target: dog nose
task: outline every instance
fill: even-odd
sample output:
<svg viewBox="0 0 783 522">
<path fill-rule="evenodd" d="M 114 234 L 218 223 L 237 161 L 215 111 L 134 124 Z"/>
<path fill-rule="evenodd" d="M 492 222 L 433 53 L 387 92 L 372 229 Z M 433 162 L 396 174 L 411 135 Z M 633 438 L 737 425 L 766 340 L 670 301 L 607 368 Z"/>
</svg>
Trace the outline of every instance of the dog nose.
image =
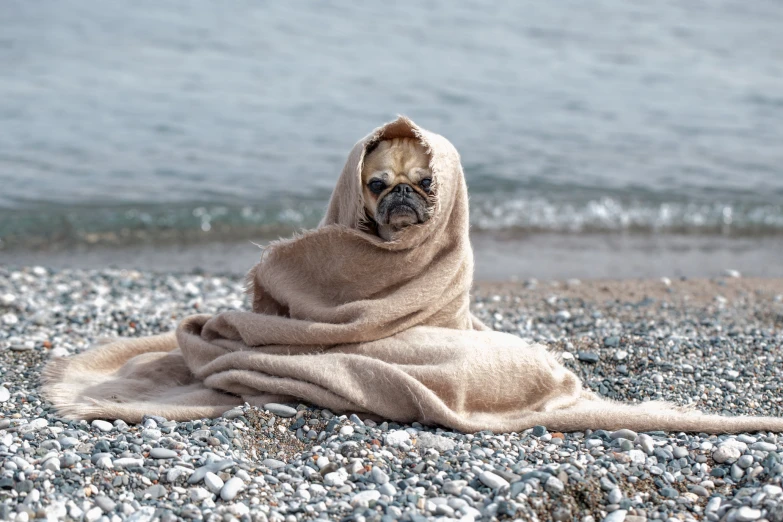
<svg viewBox="0 0 783 522">
<path fill-rule="evenodd" d="M 413 190 L 411 186 L 407 184 L 400 183 L 393 188 L 392 192 L 399 193 L 402 195 L 406 195 L 412 193 Z"/>
</svg>

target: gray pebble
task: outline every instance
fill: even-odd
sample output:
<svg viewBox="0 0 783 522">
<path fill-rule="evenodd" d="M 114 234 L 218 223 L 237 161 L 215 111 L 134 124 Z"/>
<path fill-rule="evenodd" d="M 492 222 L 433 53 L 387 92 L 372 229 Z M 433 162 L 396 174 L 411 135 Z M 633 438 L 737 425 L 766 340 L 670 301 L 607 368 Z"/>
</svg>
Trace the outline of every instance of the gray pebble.
<svg viewBox="0 0 783 522">
<path fill-rule="evenodd" d="M 108 513 L 113 512 L 116 506 L 116 502 L 104 495 L 100 495 L 94 498 L 95 503 L 103 512 Z"/>
<path fill-rule="evenodd" d="M 637 438 L 637 433 L 629 429 L 621 429 L 611 433 L 610 436 L 613 439 L 617 439 L 621 438 L 626 439 L 633 441 Z"/>
<path fill-rule="evenodd" d="M 176 458 L 178 455 L 176 451 L 165 448 L 158 447 L 150 449 L 150 457 L 156 459 L 169 459 Z"/>
<path fill-rule="evenodd" d="M 264 409 L 268 411 L 274 415 L 285 418 L 293 417 L 297 414 L 296 409 L 285 405 L 274 403 L 268 403 L 263 406 Z"/>
</svg>

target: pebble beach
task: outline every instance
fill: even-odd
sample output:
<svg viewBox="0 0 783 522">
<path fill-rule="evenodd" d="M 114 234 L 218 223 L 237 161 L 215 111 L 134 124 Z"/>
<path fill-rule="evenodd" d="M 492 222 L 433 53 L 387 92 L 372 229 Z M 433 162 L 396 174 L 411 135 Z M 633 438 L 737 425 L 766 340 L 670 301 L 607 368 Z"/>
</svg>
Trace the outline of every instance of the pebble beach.
<svg viewBox="0 0 783 522">
<path fill-rule="evenodd" d="M 39 377 L 46 360 L 78 353 L 105 338 L 145 336 L 172 330 L 185 316 L 247 307 L 241 277 L 201 273 L 165 274 L 127 270 L 52 270 L 40 267 L 0 268 L 0 520 L 169 521 L 184 520 L 235 521 L 353 520 L 357 521 L 492 520 L 514 519 L 594 522 L 783 521 L 783 433 L 748 433 L 721 435 L 601 430 L 562 434 L 540 426 L 518 433 L 458 433 L 448 429 L 341 415 L 306 404 L 270 404 L 260 408 L 246 406 L 226 412 L 221 418 L 178 422 L 150 415 L 138 426 L 110 420 L 72 421 L 59 418 L 39 393 Z M 661 399 L 715 413 L 783 416 L 783 279 L 754 279 L 729 271 L 714 279 L 658 279 L 610 281 L 528 281 L 476 284 L 472 310 L 491 327 L 551 346 L 594 392 L 629 403 Z"/>
</svg>

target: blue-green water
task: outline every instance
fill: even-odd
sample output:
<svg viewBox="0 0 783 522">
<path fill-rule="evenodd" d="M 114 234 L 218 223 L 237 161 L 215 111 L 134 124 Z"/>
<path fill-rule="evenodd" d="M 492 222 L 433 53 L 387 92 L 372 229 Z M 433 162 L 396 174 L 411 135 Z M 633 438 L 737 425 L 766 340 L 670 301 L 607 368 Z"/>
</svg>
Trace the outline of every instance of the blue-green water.
<svg viewBox="0 0 783 522">
<path fill-rule="evenodd" d="M 171 1 L 110 2 L 5 0 L 0 7 L 0 249 L 56 244 L 124 243 L 130 240 L 197 242 L 273 235 L 316 224 L 352 143 L 400 112 L 450 139 L 461 152 L 469 184 L 474 228 L 506 234 L 612 232 L 714 235 L 783 235 L 783 3 L 769 0 L 708 2 L 466 2 L 322 3 Z"/>
</svg>

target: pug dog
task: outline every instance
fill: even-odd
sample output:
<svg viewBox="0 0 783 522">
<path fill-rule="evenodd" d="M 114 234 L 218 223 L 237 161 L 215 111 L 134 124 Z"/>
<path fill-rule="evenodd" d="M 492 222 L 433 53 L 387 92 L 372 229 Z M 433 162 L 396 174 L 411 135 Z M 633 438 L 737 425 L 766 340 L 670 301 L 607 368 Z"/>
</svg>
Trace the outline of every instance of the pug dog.
<svg viewBox="0 0 783 522">
<path fill-rule="evenodd" d="M 387 241 L 391 240 L 394 234 L 405 227 L 427 221 L 433 204 L 433 186 L 429 155 L 424 147 L 418 140 L 411 138 L 396 138 L 381 141 L 367 151 L 362 170 L 363 198 L 366 213 L 377 235 Z"/>
</svg>

